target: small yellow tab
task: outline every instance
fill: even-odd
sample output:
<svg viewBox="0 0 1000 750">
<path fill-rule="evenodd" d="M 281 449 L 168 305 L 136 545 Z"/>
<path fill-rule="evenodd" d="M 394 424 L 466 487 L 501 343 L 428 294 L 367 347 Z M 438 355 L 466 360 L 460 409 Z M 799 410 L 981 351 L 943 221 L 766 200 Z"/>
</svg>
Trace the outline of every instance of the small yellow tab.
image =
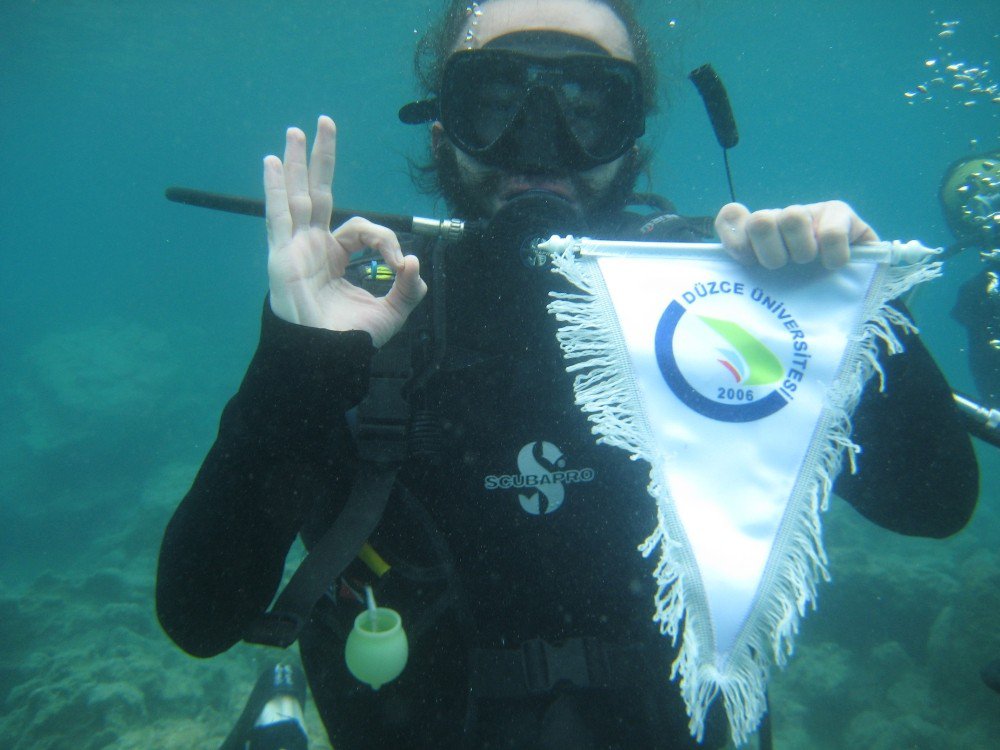
<svg viewBox="0 0 1000 750">
<path fill-rule="evenodd" d="M 367 543 L 365 543 L 358 554 L 358 558 L 375 574 L 380 577 L 390 570 L 391 566 Z"/>
</svg>

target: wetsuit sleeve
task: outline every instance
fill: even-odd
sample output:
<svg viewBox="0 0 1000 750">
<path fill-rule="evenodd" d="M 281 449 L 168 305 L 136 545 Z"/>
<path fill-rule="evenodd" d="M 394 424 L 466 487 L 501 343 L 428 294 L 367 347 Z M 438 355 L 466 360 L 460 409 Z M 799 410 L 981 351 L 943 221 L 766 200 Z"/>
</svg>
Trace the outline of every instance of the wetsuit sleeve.
<svg viewBox="0 0 1000 750">
<path fill-rule="evenodd" d="M 369 335 L 360 331 L 338 332 L 295 325 L 278 319 L 265 303 L 259 346 L 239 389 L 223 411 L 217 437 L 191 487 L 168 524 L 160 550 L 157 583 L 157 612 L 163 628 L 182 649 L 196 656 L 210 656 L 222 652 L 240 640 L 248 622 L 266 609 L 280 584 L 285 558 L 321 486 L 325 494 L 351 478 L 342 476 L 353 464 L 344 413 L 364 397 L 374 348 Z"/>
<path fill-rule="evenodd" d="M 852 476 L 846 467 L 836 483 L 834 490 L 865 517 L 882 526 L 903 534 L 931 537 L 946 537 L 962 529 L 973 513 L 979 493 L 979 472 L 971 440 L 961 421 L 951 395 L 951 389 L 927 349 L 916 335 L 900 337 L 906 351 L 891 357 L 882 352 L 880 360 L 885 372 L 885 389 L 880 393 L 877 376 L 868 383 L 853 420 L 853 439 L 863 449 L 858 458 L 858 472 Z"/>
</svg>

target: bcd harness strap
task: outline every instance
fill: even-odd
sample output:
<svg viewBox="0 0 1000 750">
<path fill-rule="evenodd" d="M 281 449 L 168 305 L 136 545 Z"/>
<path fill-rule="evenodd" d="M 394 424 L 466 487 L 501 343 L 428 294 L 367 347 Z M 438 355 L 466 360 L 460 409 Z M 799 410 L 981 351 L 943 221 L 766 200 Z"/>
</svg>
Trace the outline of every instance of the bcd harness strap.
<svg viewBox="0 0 1000 750">
<path fill-rule="evenodd" d="M 472 653 L 473 682 L 471 691 L 479 699 L 516 699 L 547 694 L 557 687 L 579 690 L 617 690 L 636 689 L 646 681 L 651 672 L 650 655 L 641 643 L 625 646 L 605 643 L 594 637 L 575 637 L 553 644 L 539 638 L 531 639 L 515 649 L 474 649 Z"/>
<path fill-rule="evenodd" d="M 269 611 L 262 614 L 248 626 L 243 638 L 248 642 L 286 648 L 295 642 L 309 618 L 314 607 L 357 555 L 378 524 L 386 507 L 400 467 L 407 454 L 407 431 L 410 409 L 402 391 L 410 376 L 410 347 L 407 333 L 403 331 L 383 346 L 373 357 L 368 395 L 358 406 L 355 440 L 359 458 L 358 470 L 345 506 L 330 527 L 313 546 Z"/>
</svg>

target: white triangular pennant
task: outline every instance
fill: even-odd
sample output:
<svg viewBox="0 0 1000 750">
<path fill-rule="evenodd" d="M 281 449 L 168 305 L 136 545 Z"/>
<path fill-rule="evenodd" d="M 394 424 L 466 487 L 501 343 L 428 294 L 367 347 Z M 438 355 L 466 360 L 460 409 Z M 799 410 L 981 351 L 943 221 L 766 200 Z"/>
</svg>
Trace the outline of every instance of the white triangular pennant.
<svg viewBox="0 0 1000 750">
<path fill-rule="evenodd" d="M 741 266 L 718 252 L 691 246 L 561 240 L 548 242 L 555 269 L 582 290 L 580 294 L 555 294 L 550 309 L 562 323 L 558 335 L 575 377 L 576 401 L 589 415 L 600 441 L 620 447 L 651 465 L 649 491 L 656 502 L 657 527 L 640 549 L 646 557 L 659 552 L 654 618 L 664 633 L 682 641 L 673 670 L 688 708 L 692 734 L 701 739 L 707 709 L 720 692 L 724 697 L 733 739 L 741 745 L 756 728 L 764 712 L 766 680 L 771 663 L 785 663 L 801 616 L 816 597 L 816 581 L 827 574 L 819 523 L 845 450 L 857 451 L 850 439 L 850 417 L 867 379 L 877 370 L 876 339 L 885 341 L 891 353 L 902 349 L 890 324 L 913 328 L 899 312 L 885 304 L 915 284 L 939 274 L 939 264 L 890 265 L 901 257 L 925 259 L 933 253 L 916 244 L 888 243 L 854 253 L 870 256 L 832 272 L 814 264 L 772 271 Z"/>
</svg>

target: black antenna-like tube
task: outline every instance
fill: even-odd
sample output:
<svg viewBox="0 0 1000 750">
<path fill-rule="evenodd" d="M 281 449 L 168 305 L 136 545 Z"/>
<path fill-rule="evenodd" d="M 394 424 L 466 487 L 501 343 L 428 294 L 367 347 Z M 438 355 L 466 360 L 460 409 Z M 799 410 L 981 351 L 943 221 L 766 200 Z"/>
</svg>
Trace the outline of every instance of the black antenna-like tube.
<svg viewBox="0 0 1000 750">
<path fill-rule="evenodd" d="M 263 200 L 240 196 L 227 195 L 177 186 L 166 188 L 165 196 L 169 201 L 226 212 L 262 218 L 265 217 L 265 204 Z M 396 232 L 406 233 L 413 231 L 413 217 L 347 209 L 334 209 L 331 219 L 331 227 L 338 226 L 353 216 L 361 216 L 375 223 L 389 228 Z"/>
<path fill-rule="evenodd" d="M 449 241 L 454 241 L 468 235 L 478 236 L 482 231 L 482 222 L 467 223 L 458 219 L 447 219 L 443 220 L 340 208 L 332 211 L 330 228 L 339 226 L 352 217 L 359 216 L 399 233 L 408 233 L 439 238 Z M 176 186 L 165 189 L 165 196 L 169 201 L 232 213 L 263 218 L 265 214 L 265 202 L 259 199 L 214 193 L 190 188 Z"/>
<path fill-rule="evenodd" d="M 711 64 L 706 64 L 690 72 L 688 77 L 697 89 L 704 103 L 717 140 L 723 149 L 730 149 L 739 143 L 739 136 L 732 108 L 725 88 Z"/>
<path fill-rule="evenodd" d="M 724 162 L 731 199 L 735 202 L 735 193 L 728 158 L 728 150 L 739 143 L 739 135 L 732 108 L 725 88 L 711 64 L 706 64 L 690 72 L 688 76 L 695 86 L 704 103 L 709 119 L 718 142 L 723 149 Z"/>
</svg>

